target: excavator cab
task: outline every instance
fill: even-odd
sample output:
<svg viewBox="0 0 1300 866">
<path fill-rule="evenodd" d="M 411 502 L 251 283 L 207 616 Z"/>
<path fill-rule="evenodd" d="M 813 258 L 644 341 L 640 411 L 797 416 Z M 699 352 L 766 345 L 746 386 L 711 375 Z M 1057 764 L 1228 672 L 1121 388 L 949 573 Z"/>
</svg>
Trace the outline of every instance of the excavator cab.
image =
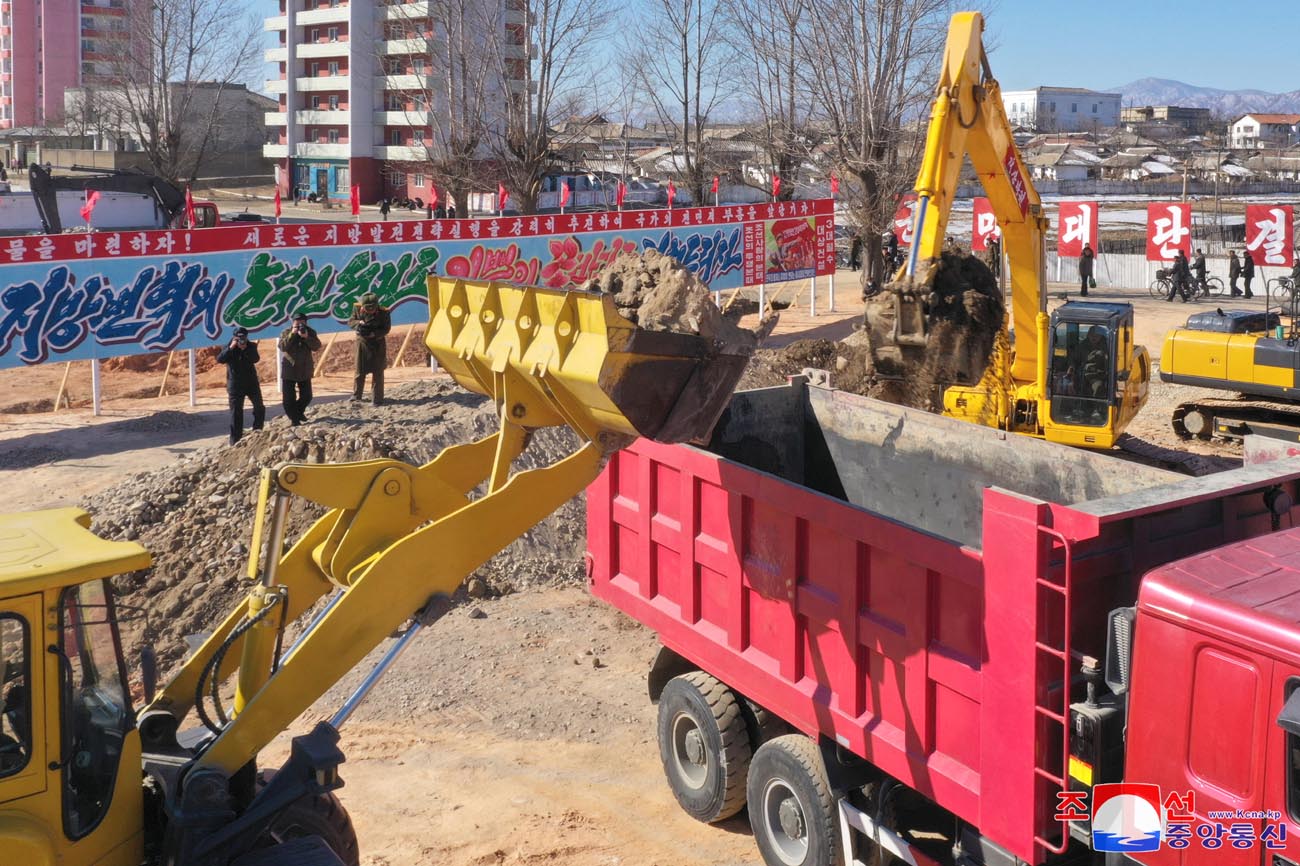
<svg viewBox="0 0 1300 866">
<path fill-rule="evenodd" d="M 1048 410 L 1044 425 L 1056 441 L 1079 440 L 1072 443 L 1096 447 L 1103 439 L 1111 441 L 1115 428 L 1122 429 L 1136 412 L 1145 396 L 1145 370 L 1135 377 L 1125 360 L 1134 355 L 1132 306 L 1125 304 L 1070 302 L 1052 312 L 1048 335 L 1048 367 L 1044 397 Z M 1146 364 L 1146 352 L 1137 352 L 1137 363 Z"/>
</svg>

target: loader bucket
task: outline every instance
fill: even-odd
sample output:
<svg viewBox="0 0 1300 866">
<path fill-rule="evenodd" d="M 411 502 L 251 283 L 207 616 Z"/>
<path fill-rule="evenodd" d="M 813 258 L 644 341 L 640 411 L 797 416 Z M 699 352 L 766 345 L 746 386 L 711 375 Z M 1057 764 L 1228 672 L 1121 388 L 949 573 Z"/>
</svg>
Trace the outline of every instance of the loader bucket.
<svg viewBox="0 0 1300 866">
<path fill-rule="evenodd" d="M 610 294 L 523 287 L 501 283 L 428 277 L 430 321 L 425 340 L 428 350 L 462 387 L 493 397 L 513 422 L 528 428 L 569 425 L 593 441 L 607 434 L 644 437 L 668 443 L 707 439 L 742 375 L 749 353 L 719 350 L 710 341 L 695 335 L 641 329 L 617 312 Z"/>
</svg>

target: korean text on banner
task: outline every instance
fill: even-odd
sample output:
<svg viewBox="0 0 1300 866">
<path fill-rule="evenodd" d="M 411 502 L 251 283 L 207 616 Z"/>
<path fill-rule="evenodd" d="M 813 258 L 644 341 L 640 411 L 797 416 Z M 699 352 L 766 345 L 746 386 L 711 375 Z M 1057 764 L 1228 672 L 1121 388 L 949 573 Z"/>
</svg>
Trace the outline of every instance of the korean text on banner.
<svg viewBox="0 0 1300 866">
<path fill-rule="evenodd" d="M 1080 258 L 1084 245 L 1095 245 L 1098 231 L 1098 208 L 1096 202 L 1063 202 L 1059 205 L 1058 226 L 1058 256 Z"/>
<path fill-rule="evenodd" d="M 1179 249 L 1190 256 L 1192 216 L 1191 205 L 1186 203 L 1154 203 L 1148 205 L 1147 228 L 1147 260 L 1169 262 L 1174 260 Z"/>
<path fill-rule="evenodd" d="M 1272 267 L 1290 267 L 1294 266 L 1294 207 L 1290 205 L 1246 205 L 1246 248 L 1252 252 L 1256 265 Z"/>
<path fill-rule="evenodd" d="M 972 251 L 979 252 L 987 250 L 990 242 L 1001 239 L 1001 231 L 989 200 L 984 197 L 976 197 L 973 202 L 972 239 L 971 246 Z"/>
</svg>

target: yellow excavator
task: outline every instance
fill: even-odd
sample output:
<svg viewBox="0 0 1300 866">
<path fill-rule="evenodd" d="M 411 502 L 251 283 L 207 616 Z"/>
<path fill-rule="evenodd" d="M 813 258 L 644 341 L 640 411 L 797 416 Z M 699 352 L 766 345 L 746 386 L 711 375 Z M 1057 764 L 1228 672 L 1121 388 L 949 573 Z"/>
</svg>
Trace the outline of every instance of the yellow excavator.
<svg viewBox="0 0 1300 866">
<path fill-rule="evenodd" d="M 876 373 L 884 378 L 906 378 L 943 369 L 951 375 L 939 377 L 944 415 L 1072 446 L 1109 450 L 1145 402 L 1150 376 L 1150 355 L 1134 343 L 1133 312 L 1130 304 L 1070 302 L 1046 314 L 1045 238 L 1049 223 L 1014 142 L 997 81 L 992 77 L 982 39 L 984 23 L 980 13 L 962 12 L 952 18 L 921 166 L 915 188 L 914 241 L 908 260 L 882 292 L 867 302 L 866 337 Z M 1010 273 L 1011 332 L 1003 318 L 988 361 L 957 357 L 968 352 L 960 320 L 971 301 L 970 280 L 958 271 L 967 267 L 956 255 L 941 255 L 953 200 L 964 158 L 968 156 L 996 214 Z"/>
<path fill-rule="evenodd" d="M 745 350 L 721 348 L 698 336 L 642 330 L 617 312 L 611 296 L 429 278 L 428 348 L 460 385 L 494 398 L 501 429 L 476 442 L 449 447 L 423 467 L 385 459 L 338 465 L 290 464 L 264 471 L 248 563 L 249 593 L 156 695 L 156 675 L 145 669 L 143 710 L 133 709 L 118 630 L 119 614 L 108 578 L 149 567 L 151 558 L 139 544 L 98 539 L 85 512 L 74 507 L 0 517 L 0 863 L 31 866 L 358 866 L 357 844 L 349 819 L 333 793 L 340 785 L 339 728 L 418 632 L 448 610 L 450 595 L 472 571 L 593 481 L 609 455 L 639 435 L 671 443 L 707 437 L 745 368 Z M 293 740 L 289 759 L 273 772 L 258 771 L 258 752 L 407 620 L 410 624 L 332 718 Z M 510 468 L 537 428 L 561 425 L 576 430 L 581 444 L 563 460 L 517 473 Z M 290 546 L 285 541 L 287 518 L 295 498 L 325 506 L 329 511 Z M 287 627 L 313 608 L 318 612 L 287 647 Z"/>
</svg>

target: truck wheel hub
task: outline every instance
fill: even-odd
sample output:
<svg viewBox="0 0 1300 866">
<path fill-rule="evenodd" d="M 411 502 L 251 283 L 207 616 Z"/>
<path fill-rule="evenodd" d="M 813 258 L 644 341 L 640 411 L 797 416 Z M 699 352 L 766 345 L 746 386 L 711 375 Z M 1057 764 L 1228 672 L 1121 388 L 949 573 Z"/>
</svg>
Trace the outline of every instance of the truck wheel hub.
<svg viewBox="0 0 1300 866">
<path fill-rule="evenodd" d="M 779 807 L 779 820 L 783 832 L 791 839 L 801 839 L 805 833 L 803 817 L 797 801 L 794 797 L 788 797 L 782 801 Z"/>
<path fill-rule="evenodd" d="M 696 729 L 688 732 L 685 736 L 685 746 L 686 756 L 689 761 L 697 766 L 704 765 L 706 761 L 703 741 L 700 732 Z"/>
</svg>

